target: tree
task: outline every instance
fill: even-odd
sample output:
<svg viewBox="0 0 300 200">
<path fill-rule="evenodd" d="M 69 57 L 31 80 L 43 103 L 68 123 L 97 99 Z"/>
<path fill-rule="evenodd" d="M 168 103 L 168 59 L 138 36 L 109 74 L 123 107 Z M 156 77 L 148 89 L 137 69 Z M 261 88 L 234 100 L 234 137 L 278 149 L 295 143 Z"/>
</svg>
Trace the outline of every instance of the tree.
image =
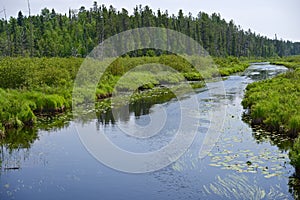
<svg viewBox="0 0 300 200">
<path fill-rule="evenodd" d="M 69 10 L 68 15 L 63 15 L 47 8 L 42 9 L 40 15 L 31 16 L 25 17 L 20 10 L 16 18 L 12 18 L 8 21 L 4 19 L 0 19 L 0 51 L 2 55 L 21 56 L 29 55 L 34 56 L 86 56 L 94 47 L 107 38 L 120 32 L 134 28 L 155 26 L 176 30 L 193 38 L 209 52 L 212 56 L 233 56 L 262 57 L 283 56 L 300 54 L 300 43 L 295 43 L 276 38 L 272 39 L 253 33 L 250 29 L 246 31 L 235 25 L 233 21 L 227 22 L 218 14 L 214 13 L 211 15 L 200 11 L 196 18 L 190 13 L 186 16 L 181 9 L 177 15 L 169 15 L 167 11 L 158 10 L 156 15 L 149 6 L 142 7 L 141 5 L 134 8 L 131 16 L 125 8 L 118 11 L 112 6 L 107 7 L 104 5 L 99 6 L 95 1 L 93 7 L 88 10 L 85 7 L 81 7 L 77 10 Z M 178 48 L 178 50 L 190 45 L 187 41 L 171 41 L 172 38 L 167 35 L 165 38 L 157 38 L 162 42 L 174 43 Z M 139 50 L 128 54 L 132 56 L 138 56 L 147 54 L 147 50 Z M 145 43 L 150 43 L 150 36 L 146 35 L 141 35 Z M 159 50 L 155 50 L 155 55 L 160 55 L 165 52 Z M 127 48 L 128 44 L 121 48 Z M 152 50 L 149 54 L 153 54 Z"/>
</svg>

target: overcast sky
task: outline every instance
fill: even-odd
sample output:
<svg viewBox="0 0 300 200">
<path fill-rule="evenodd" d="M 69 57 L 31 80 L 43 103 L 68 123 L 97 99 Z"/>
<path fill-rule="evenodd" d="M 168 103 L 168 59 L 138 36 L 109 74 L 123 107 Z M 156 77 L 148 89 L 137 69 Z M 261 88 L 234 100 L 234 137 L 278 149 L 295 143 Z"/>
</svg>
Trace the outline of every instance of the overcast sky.
<svg viewBox="0 0 300 200">
<path fill-rule="evenodd" d="M 222 17 L 228 21 L 233 19 L 236 25 L 240 25 L 245 30 L 252 29 L 250 30 L 273 39 L 276 33 L 279 40 L 281 37 L 282 39 L 300 42 L 300 11 L 299 13 L 300 4 L 300 0 L 109 0 L 97 0 L 99 5 L 104 4 L 107 6 L 112 5 L 119 10 L 122 8 L 126 8 L 131 14 L 135 5 L 149 5 L 155 13 L 157 9 L 168 10 L 169 14 L 177 14 L 179 9 L 183 10 L 185 14 L 191 13 L 196 17 L 200 10 L 209 14 L 214 13 L 220 13 Z M 30 0 L 32 14 L 38 14 L 42 8 L 46 7 L 50 9 L 54 8 L 57 12 L 64 13 L 68 12 L 68 8 L 77 9 L 83 6 L 90 8 L 95 0 L 86 0 L 82 1 L 78 0 Z M 16 17 L 19 10 L 21 10 L 24 15 L 28 15 L 27 0 L 0 0 L 0 11 L 5 7 L 7 15 Z M 0 12 L 0 18 L 4 18 L 4 13 Z"/>
</svg>

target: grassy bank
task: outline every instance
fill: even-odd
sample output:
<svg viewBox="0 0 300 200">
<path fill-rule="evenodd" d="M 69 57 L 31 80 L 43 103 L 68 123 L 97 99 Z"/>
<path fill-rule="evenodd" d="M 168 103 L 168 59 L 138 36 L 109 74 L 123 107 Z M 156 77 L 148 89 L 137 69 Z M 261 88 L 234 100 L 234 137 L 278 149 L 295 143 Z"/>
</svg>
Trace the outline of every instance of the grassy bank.
<svg viewBox="0 0 300 200">
<path fill-rule="evenodd" d="M 278 65 L 282 65 L 288 67 L 286 68 L 296 69 L 300 68 L 300 56 L 288 56 L 290 57 L 286 57 L 277 59 L 271 61 L 271 64 Z"/>
<path fill-rule="evenodd" d="M 300 98 L 300 56 L 293 56 L 289 57 L 283 58 L 271 62 L 272 64 L 279 65 L 283 65 L 294 70 L 271 79 L 253 83 L 247 86 L 245 96 L 242 102 L 244 108 L 249 108 L 252 124 L 260 125 L 273 132 L 279 132 L 284 136 L 294 138 L 293 143 L 289 150 L 289 156 L 291 163 L 295 168 L 294 177 L 290 183 L 294 188 L 299 188 L 300 172 Z"/>
<path fill-rule="evenodd" d="M 245 108 L 249 108 L 252 120 L 252 124 L 257 124 L 265 126 L 268 130 L 286 133 L 288 136 L 297 137 L 300 132 L 300 56 L 295 56 L 291 57 L 285 58 L 272 63 L 274 64 L 283 65 L 295 70 L 271 79 L 253 83 L 247 86 L 244 99 L 242 103 Z"/>
<path fill-rule="evenodd" d="M 73 84 L 77 73 L 84 59 L 80 58 L 20 58 L 5 57 L 0 59 L 0 136 L 3 137 L 6 129 L 22 127 L 23 126 L 32 126 L 36 123 L 38 119 L 46 115 L 51 116 L 71 109 Z M 181 82 L 184 78 L 189 81 L 199 81 L 194 86 L 200 87 L 204 85 L 202 81 L 207 78 L 213 77 L 219 74 L 211 66 L 211 60 L 204 58 L 199 62 L 198 58 L 191 58 L 196 67 L 183 58 L 175 55 L 165 55 L 158 57 L 141 57 L 135 58 L 121 57 L 114 61 L 106 70 L 96 90 L 95 99 L 102 99 L 111 96 L 113 90 L 116 84 L 125 73 L 137 66 L 152 63 L 159 63 L 163 65 L 172 67 L 181 74 L 170 74 L 163 71 L 160 67 L 152 69 L 153 73 L 148 73 L 136 71 L 130 74 L 130 80 L 117 89 L 126 91 L 133 87 L 133 85 L 139 85 L 139 90 L 151 89 L 162 84 L 173 84 Z M 225 76 L 237 72 L 242 71 L 248 66 L 247 62 L 241 62 L 236 58 L 231 57 L 227 58 L 214 58 L 215 63 L 219 68 L 220 75 Z M 201 75 L 196 69 L 201 69 Z"/>
</svg>

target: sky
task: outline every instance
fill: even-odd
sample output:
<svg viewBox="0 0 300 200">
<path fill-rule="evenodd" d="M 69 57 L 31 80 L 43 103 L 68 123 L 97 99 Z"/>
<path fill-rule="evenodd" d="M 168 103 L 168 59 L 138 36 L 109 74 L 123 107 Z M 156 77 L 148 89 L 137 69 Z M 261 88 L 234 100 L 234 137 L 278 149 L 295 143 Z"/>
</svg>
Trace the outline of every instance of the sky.
<svg viewBox="0 0 300 200">
<path fill-rule="evenodd" d="M 131 13 L 136 5 L 148 6 L 155 12 L 159 9 L 162 11 L 168 10 L 168 13 L 177 15 L 179 9 L 182 9 L 186 15 L 190 12 L 196 17 L 200 10 L 209 14 L 218 13 L 228 22 L 232 19 L 236 25 L 240 25 L 245 30 L 251 29 L 251 31 L 274 40 L 276 34 L 278 39 L 288 40 L 296 42 L 300 42 L 300 11 L 299 13 L 300 4 L 300 0 L 159 0 L 103 0 L 99 1 L 95 0 L 30 0 L 31 14 L 39 14 L 41 10 L 46 7 L 50 9 L 54 8 L 58 13 L 68 13 L 69 8 L 73 9 L 77 9 L 84 5 L 87 8 L 92 7 L 94 1 L 97 1 L 99 6 L 103 4 L 107 6 L 112 5 L 118 10 L 125 8 Z M 18 11 L 22 11 L 23 15 L 28 15 L 27 0 L 0 0 L 0 11 L 5 8 L 8 17 L 12 16 L 16 18 Z M 4 18 L 4 12 L 0 12 L 0 18 Z"/>
</svg>

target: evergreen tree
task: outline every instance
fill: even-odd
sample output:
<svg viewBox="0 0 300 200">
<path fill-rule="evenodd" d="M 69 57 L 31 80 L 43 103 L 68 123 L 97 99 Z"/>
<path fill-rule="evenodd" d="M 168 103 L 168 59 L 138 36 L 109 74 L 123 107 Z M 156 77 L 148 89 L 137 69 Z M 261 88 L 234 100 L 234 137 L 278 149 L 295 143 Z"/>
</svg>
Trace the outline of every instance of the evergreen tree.
<svg viewBox="0 0 300 200">
<path fill-rule="evenodd" d="M 42 9 L 40 15 L 25 17 L 22 12 L 18 12 L 17 18 L 10 17 L 9 21 L 0 18 L 0 52 L 2 56 L 58 56 L 62 57 L 73 56 L 78 56 L 85 57 L 93 48 L 106 39 L 116 34 L 133 28 L 144 27 L 163 27 L 180 32 L 194 39 L 208 51 L 213 56 L 261 57 L 284 56 L 300 54 L 300 42 L 285 41 L 281 39 L 272 39 L 253 33 L 250 29 L 246 31 L 235 25 L 233 21 L 227 22 L 221 18 L 220 14 L 213 13 L 211 16 L 203 12 L 199 12 L 198 17 L 193 17 L 191 13 L 185 15 L 182 10 L 178 10 L 178 15 L 169 15 L 167 11 L 157 10 L 156 15 L 149 6 L 142 7 L 141 5 L 135 7 L 131 16 L 125 8 L 118 11 L 111 6 L 99 5 L 95 1 L 93 7 L 89 9 L 82 7 L 77 10 L 69 10 L 68 15 L 59 14 L 53 8 L 51 11 L 47 8 Z M 162 38 L 157 38 L 162 42 L 175 43 L 179 50 L 190 45 L 188 41 L 171 41 L 172 37 L 168 37 Z M 131 56 L 153 55 L 153 50 L 139 50 L 138 51 L 127 53 Z M 140 40 L 146 44 L 151 41 L 149 35 L 139 35 Z M 155 49 L 154 54 L 159 55 L 166 53 Z M 125 44 L 125 49 L 131 44 Z"/>
</svg>

